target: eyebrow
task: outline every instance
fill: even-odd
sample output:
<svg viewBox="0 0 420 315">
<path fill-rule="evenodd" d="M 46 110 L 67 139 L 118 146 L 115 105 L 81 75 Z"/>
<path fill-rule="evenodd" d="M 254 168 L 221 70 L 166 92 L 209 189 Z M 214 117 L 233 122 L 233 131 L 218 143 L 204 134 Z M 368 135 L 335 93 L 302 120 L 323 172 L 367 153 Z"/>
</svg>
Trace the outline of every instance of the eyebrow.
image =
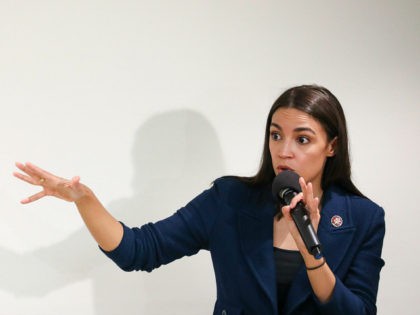
<svg viewBox="0 0 420 315">
<path fill-rule="evenodd" d="M 294 132 L 299 132 L 306 131 L 311 133 L 315 135 L 316 135 L 315 131 L 312 129 L 308 127 L 298 127 L 294 129 Z M 282 127 L 279 125 L 275 123 L 271 123 L 270 126 L 272 126 L 280 130 L 282 130 Z"/>
</svg>

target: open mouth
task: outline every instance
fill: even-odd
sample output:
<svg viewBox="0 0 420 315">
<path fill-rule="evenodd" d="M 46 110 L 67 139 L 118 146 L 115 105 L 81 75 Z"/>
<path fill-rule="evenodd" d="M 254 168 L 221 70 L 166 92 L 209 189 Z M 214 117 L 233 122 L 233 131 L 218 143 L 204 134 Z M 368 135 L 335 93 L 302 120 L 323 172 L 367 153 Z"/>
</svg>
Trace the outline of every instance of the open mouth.
<svg viewBox="0 0 420 315">
<path fill-rule="evenodd" d="M 294 171 L 293 169 L 287 166 L 281 165 L 277 167 L 277 170 L 280 172 L 287 170 Z"/>
</svg>

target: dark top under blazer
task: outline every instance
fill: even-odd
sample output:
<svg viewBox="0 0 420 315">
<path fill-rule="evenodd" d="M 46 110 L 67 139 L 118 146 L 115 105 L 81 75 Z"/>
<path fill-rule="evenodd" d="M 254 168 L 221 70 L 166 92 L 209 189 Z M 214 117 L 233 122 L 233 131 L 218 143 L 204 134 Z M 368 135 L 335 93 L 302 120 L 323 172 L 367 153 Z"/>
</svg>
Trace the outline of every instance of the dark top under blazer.
<svg viewBox="0 0 420 315">
<path fill-rule="evenodd" d="M 275 209 L 275 204 L 271 194 L 271 187 L 259 188 L 251 187 L 235 178 L 222 178 L 215 181 L 213 186 L 202 193 L 173 215 L 159 222 L 146 224 L 139 228 L 129 228 L 124 225 L 123 239 L 116 249 L 105 254 L 124 270 L 151 270 L 181 257 L 195 254 L 201 249 L 210 250 L 215 272 L 217 287 L 217 299 L 213 314 L 277 315 L 276 282 L 273 254 L 273 216 Z M 376 300 L 380 271 L 384 264 L 381 253 L 385 229 L 383 209 L 368 199 L 350 195 L 334 186 L 324 191 L 324 201 L 318 233 L 328 265 L 336 275 L 336 284 L 329 303 L 322 304 L 318 301 L 311 288 L 306 271 L 303 265 L 292 284 L 285 307 L 285 314 L 328 314 L 335 315 L 376 314 Z M 334 227 L 331 223 L 331 218 L 335 215 L 341 216 L 343 222 L 340 227 Z"/>
</svg>

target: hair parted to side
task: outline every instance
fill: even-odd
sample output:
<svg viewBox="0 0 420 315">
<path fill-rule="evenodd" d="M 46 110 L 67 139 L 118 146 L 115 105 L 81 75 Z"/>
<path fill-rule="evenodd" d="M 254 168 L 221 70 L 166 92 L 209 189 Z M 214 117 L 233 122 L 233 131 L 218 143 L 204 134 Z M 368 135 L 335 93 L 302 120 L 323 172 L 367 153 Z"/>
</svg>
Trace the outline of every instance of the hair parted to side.
<svg viewBox="0 0 420 315">
<path fill-rule="evenodd" d="M 275 101 L 270 110 L 266 122 L 264 144 L 260 166 L 256 175 L 251 177 L 241 177 L 242 180 L 252 185 L 266 185 L 271 183 L 275 176 L 269 149 L 270 126 L 274 113 L 280 108 L 292 108 L 303 112 L 309 115 L 319 122 L 327 133 L 328 142 L 336 138 L 335 153 L 333 157 L 328 157 L 322 174 L 321 187 L 324 190 L 333 184 L 338 185 L 345 190 L 356 195 L 364 196 L 351 181 L 351 169 L 346 119 L 343 110 L 339 101 L 329 90 L 324 87 L 316 85 L 302 85 L 294 87 L 288 89 Z"/>
</svg>

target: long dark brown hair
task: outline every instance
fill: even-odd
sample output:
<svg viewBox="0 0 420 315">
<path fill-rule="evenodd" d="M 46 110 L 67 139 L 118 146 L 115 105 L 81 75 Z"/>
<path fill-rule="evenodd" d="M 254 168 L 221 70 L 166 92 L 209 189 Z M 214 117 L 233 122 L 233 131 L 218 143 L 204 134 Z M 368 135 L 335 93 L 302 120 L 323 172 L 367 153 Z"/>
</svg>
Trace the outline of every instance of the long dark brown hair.
<svg viewBox="0 0 420 315">
<path fill-rule="evenodd" d="M 333 184 L 339 186 L 346 191 L 353 194 L 364 197 L 351 180 L 351 170 L 347 130 L 347 126 L 343 110 L 337 98 L 327 89 L 321 86 L 313 85 L 303 85 L 290 88 L 283 93 L 273 104 L 268 115 L 266 123 L 264 146 L 259 170 L 254 177 L 240 177 L 241 180 L 254 186 L 264 186 L 272 183 L 275 176 L 270 153 L 269 148 L 270 126 L 273 114 L 280 108 L 293 108 L 308 114 L 320 123 L 326 132 L 328 141 L 331 141 L 336 138 L 335 155 L 331 157 L 328 157 L 323 171 L 321 182 L 321 188 L 324 190 Z"/>
</svg>

